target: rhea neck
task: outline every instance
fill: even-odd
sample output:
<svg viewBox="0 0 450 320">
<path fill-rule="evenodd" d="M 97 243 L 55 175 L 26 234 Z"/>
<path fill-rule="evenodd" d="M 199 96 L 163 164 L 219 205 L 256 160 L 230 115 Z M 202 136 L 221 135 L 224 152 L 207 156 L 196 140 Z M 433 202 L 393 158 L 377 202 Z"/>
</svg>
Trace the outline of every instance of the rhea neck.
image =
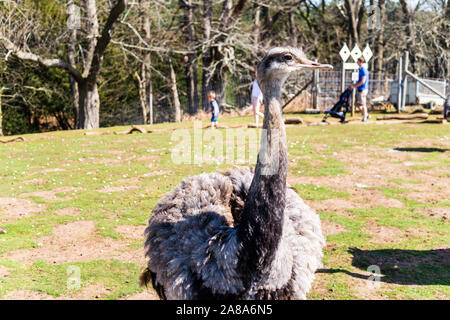
<svg viewBox="0 0 450 320">
<path fill-rule="evenodd" d="M 281 88 L 285 78 L 268 80 L 263 79 L 259 81 L 264 97 L 264 104 L 265 108 L 260 150 L 253 178 L 238 228 L 238 237 L 241 242 L 242 249 L 239 262 L 240 269 L 247 284 L 266 274 L 270 267 L 281 239 L 285 205 L 286 183 L 288 164 L 285 127 L 281 107 Z"/>
</svg>

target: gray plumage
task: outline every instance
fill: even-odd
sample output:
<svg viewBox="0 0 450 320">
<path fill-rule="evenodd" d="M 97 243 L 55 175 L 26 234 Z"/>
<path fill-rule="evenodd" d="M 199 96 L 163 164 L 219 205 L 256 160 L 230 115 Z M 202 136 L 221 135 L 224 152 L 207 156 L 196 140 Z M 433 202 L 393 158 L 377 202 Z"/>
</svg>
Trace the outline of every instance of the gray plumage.
<svg viewBox="0 0 450 320">
<path fill-rule="evenodd" d="M 305 58 L 302 52 L 295 48 L 283 47 L 270 50 L 259 66 L 258 80 L 265 96 L 265 115 L 263 128 L 267 130 L 267 145 L 261 148 L 255 169 L 244 167 L 221 173 L 205 173 L 184 179 L 173 191 L 169 193 L 155 206 L 146 231 L 146 254 L 149 260 L 148 267 L 141 277 L 141 284 L 151 281 L 160 297 L 166 299 L 305 299 L 314 278 L 315 271 L 321 266 L 322 252 L 325 241 L 322 235 L 320 219 L 286 183 L 288 162 L 284 123 L 281 116 L 280 97 L 281 87 L 290 72 L 306 68 L 328 68 Z M 277 172 L 269 175 L 264 174 L 267 165 L 274 165 L 274 156 L 269 151 L 274 145 L 280 149 L 276 164 Z M 262 162 L 263 157 L 269 158 L 269 164 Z"/>
</svg>

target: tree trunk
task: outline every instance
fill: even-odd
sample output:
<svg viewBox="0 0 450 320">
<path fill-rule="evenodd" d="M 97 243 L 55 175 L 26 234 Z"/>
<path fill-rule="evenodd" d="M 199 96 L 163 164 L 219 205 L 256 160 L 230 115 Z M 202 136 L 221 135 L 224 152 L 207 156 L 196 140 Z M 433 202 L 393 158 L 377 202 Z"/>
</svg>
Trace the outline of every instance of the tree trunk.
<svg viewBox="0 0 450 320">
<path fill-rule="evenodd" d="M 79 93 L 78 84 L 73 76 L 69 72 L 69 81 L 72 95 L 74 120 L 73 127 L 78 129 L 80 128 L 79 117 Z M 77 33 L 76 26 L 69 27 L 68 33 L 69 35 L 69 40 L 67 44 L 67 56 L 68 62 L 75 70 L 76 66 L 76 61 L 75 56 L 77 41 Z M 69 10 L 69 17 L 73 22 L 76 18 L 70 16 L 76 13 Z M 68 7 L 72 5 L 74 1 L 70 0 L 66 2 Z"/>
<path fill-rule="evenodd" d="M 351 50 L 354 45 L 359 43 L 359 31 L 362 15 L 362 0 L 345 0 L 345 6 L 347 11 L 349 32 L 348 37 L 348 42 Z"/>
<path fill-rule="evenodd" d="M 148 119 L 148 115 L 147 100 L 148 102 L 145 86 L 145 65 L 141 63 L 141 67 L 140 74 L 136 71 L 135 75 L 138 81 L 138 87 L 140 102 L 140 106 L 143 118 L 143 123 L 147 125 Z"/>
<path fill-rule="evenodd" d="M 385 4 L 385 0 L 380 0 L 378 1 L 378 5 L 380 12 L 380 28 L 378 31 L 378 35 L 376 43 L 376 61 L 375 72 L 382 72 L 383 70 L 383 58 L 385 45 L 384 40 L 384 31 L 385 13 L 386 9 Z"/>
<path fill-rule="evenodd" d="M 225 57 L 222 51 L 227 38 L 230 31 L 231 18 L 232 10 L 232 0 L 224 0 L 222 8 L 222 13 L 220 19 L 220 30 L 224 33 L 217 38 L 217 45 L 214 47 L 213 52 L 214 61 L 216 61 L 216 65 L 212 79 L 211 85 L 216 94 L 216 99 L 220 106 L 226 104 L 226 75 L 227 69 L 225 68 L 224 61 Z"/>
<path fill-rule="evenodd" d="M 94 129 L 99 128 L 99 118 L 100 102 L 99 98 L 98 89 L 96 82 L 92 83 L 88 83 L 87 81 L 82 81 L 84 82 L 78 84 L 79 90 L 79 104 L 80 108 L 79 119 L 80 125 L 82 129 Z"/>
<path fill-rule="evenodd" d="M 151 51 L 143 51 L 143 61 L 140 72 L 140 76 L 138 76 L 139 86 L 140 103 L 144 121 L 144 124 L 153 124 L 153 108 L 152 85 L 151 60 Z M 148 0 L 143 0 L 140 7 L 141 21 L 142 31 L 144 35 L 144 39 L 148 46 L 150 45 L 151 39 L 151 22 L 148 14 L 147 13 L 149 2 Z"/>
<path fill-rule="evenodd" d="M 212 0 L 204 0 L 203 26 L 203 31 L 202 62 L 202 87 L 201 91 L 202 97 L 202 106 L 203 110 L 208 111 L 209 109 L 209 104 L 207 96 L 209 91 L 211 90 L 211 65 L 212 61 L 210 41 L 211 33 L 212 11 Z"/>
<path fill-rule="evenodd" d="M 298 33 L 297 28 L 294 17 L 294 13 L 290 11 L 289 16 L 289 31 L 290 45 L 297 47 L 298 43 Z"/>
<path fill-rule="evenodd" d="M 171 58 L 169 57 L 170 76 L 171 82 L 171 88 L 173 96 L 173 99 L 175 111 L 175 121 L 177 122 L 181 122 L 181 111 L 179 97 L 177 88 L 176 77 Z"/>
<path fill-rule="evenodd" d="M 254 10 L 253 29 L 253 45 L 256 47 L 260 46 L 261 23 L 260 19 L 261 15 L 261 7 L 257 4 L 255 2 L 254 6 Z"/>
<path fill-rule="evenodd" d="M 195 60 L 196 58 L 195 53 L 192 52 L 195 50 L 195 36 L 193 16 L 193 7 L 192 0 L 180 0 L 180 7 L 182 7 L 184 11 L 183 23 L 185 38 L 187 49 L 191 52 L 184 57 L 186 72 L 188 106 L 188 110 L 189 114 L 194 114 L 197 112 L 198 104 L 197 73 Z"/>
<path fill-rule="evenodd" d="M 90 71 L 93 61 L 96 47 L 97 43 L 97 39 L 99 32 L 99 26 L 98 21 L 96 4 L 96 0 L 84 0 L 84 9 L 85 17 L 84 15 L 85 27 L 86 39 L 88 42 L 87 48 L 87 52 L 86 56 L 84 60 L 84 67 L 83 76 L 86 77 L 89 75 Z"/>
<path fill-rule="evenodd" d="M 409 65 L 410 69 L 413 73 L 416 71 L 415 66 L 416 59 L 415 54 L 415 19 L 413 10 L 409 8 L 406 0 L 400 0 L 401 5 L 403 13 L 403 20 L 405 27 L 406 34 L 407 38 L 406 43 L 406 50 L 410 53 L 409 60 Z"/>
<path fill-rule="evenodd" d="M 212 89 L 216 94 L 216 99 L 220 107 L 227 103 L 226 102 L 226 80 L 227 76 L 225 68 L 223 66 L 223 57 L 220 53 L 216 55 L 216 60 L 218 60 L 217 66 L 215 71 L 212 77 L 211 84 Z"/>
</svg>

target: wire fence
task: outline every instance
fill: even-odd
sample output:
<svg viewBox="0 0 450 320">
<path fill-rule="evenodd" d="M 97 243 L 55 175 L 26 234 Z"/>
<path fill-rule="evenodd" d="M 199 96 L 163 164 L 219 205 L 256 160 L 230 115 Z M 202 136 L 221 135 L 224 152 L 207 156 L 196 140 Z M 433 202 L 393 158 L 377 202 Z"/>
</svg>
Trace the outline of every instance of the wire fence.
<svg viewBox="0 0 450 320">
<path fill-rule="evenodd" d="M 319 110 L 329 109 L 337 102 L 342 91 L 341 75 L 341 71 L 327 71 L 325 72 L 320 72 L 318 82 L 318 99 L 317 106 Z M 369 73 L 369 84 L 368 101 L 377 100 L 386 100 L 389 98 L 390 84 L 395 79 L 393 75 L 380 73 Z M 351 71 L 346 71 L 345 76 L 344 89 L 354 82 L 352 80 Z"/>
</svg>

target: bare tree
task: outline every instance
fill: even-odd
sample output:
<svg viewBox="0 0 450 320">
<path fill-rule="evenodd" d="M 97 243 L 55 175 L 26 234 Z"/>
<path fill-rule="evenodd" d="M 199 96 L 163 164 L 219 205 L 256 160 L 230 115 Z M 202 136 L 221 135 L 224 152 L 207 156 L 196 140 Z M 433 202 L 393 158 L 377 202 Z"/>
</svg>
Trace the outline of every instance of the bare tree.
<svg viewBox="0 0 450 320">
<path fill-rule="evenodd" d="M 203 27 L 202 52 L 202 87 L 201 91 L 202 97 L 202 104 L 203 110 L 207 111 L 209 108 L 209 104 L 207 96 L 209 91 L 211 90 L 211 67 L 212 61 L 211 42 L 210 44 L 211 38 L 212 14 L 212 0 L 203 0 L 203 18 L 202 22 Z"/>
<path fill-rule="evenodd" d="M 74 37 L 73 33 L 69 36 L 68 47 L 68 60 L 55 58 L 47 58 L 37 54 L 33 53 L 24 46 L 15 43 L 11 40 L 14 32 L 21 26 L 16 24 L 15 28 L 10 28 L 11 24 L 10 15 L 5 14 L 1 17 L 3 26 L 0 32 L 0 40 L 6 49 L 19 59 L 31 61 L 38 63 L 47 68 L 59 68 L 67 71 L 76 83 L 78 88 L 73 87 L 73 95 L 76 96 L 76 91 L 78 91 L 78 103 L 74 104 L 78 112 L 77 114 L 78 118 L 76 122 L 79 128 L 88 129 L 99 128 L 99 115 L 100 103 L 97 84 L 97 80 L 99 75 L 104 54 L 107 47 L 110 42 L 113 26 L 116 21 L 125 8 L 125 0 L 117 0 L 110 10 L 108 17 L 100 35 L 97 13 L 97 9 L 95 0 L 83 0 L 85 23 L 86 44 L 84 52 L 84 58 L 82 72 L 74 65 L 73 56 Z M 15 23 L 21 23 L 18 19 Z M 18 5 L 13 10 L 18 8 Z"/>
<path fill-rule="evenodd" d="M 382 72 L 384 68 L 383 67 L 383 58 L 385 46 L 384 35 L 386 7 L 386 5 L 385 0 L 378 0 L 378 5 L 380 17 L 379 23 L 379 29 L 377 30 L 376 45 L 376 55 L 375 59 L 376 61 L 375 68 L 375 72 Z"/>
<path fill-rule="evenodd" d="M 151 60 L 151 51 L 147 50 L 142 50 L 143 60 L 140 64 L 141 65 L 140 72 L 136 73 L 139 85 L 139 90 L 140 102 L 143 118 L 145 124 L 153 124 L 153 92 L 152 83 Z M 140 0 L 139 14 L 140 18 L 141 33 L 143 34 L 143 39 L 148 47 L 151 41 L 151 21 L 149 16 L 150 2 L 147 0 Z"/>
<path fill-rule="evenodd" d="M 419 10 L 422 4 L 421 0 L 417 1 L 416 7 L 409 7 L 407 0 L 400 0 L 401 7 L 403 12 L 403 21 L 405 28 L 405 36 L 407 37 L 406 44 L 406 49 L 410 54 L 410 66 L 412 71 L 415 72 L 416 68 L 416 58 L 415 54 L 412 54 L 416 46 L 416 27 L 415 20 L 417 11 Z"/>
<path fill-rule="evenodd" d="M 345 0 L 343 3 L 338 1 L 338 7 L 340 11 L 343 16 L 347 21 L 348 26 L 349 30 L 348 35 L 348 43 L 351 48 L 354 44 L 359 44 L 359 38 L 362 19 L 364 12 L 364 4 L 363 0 Z"/>
<path fill-rule="evenodd" d="M 179 0 L 180 6 L 183 10 L 184 13 L 183 18 L 183 26 L 185 43 L 189 53 L 183 57 L 184 59 L 186 71 L 187 87 L 188 109 L 189 114 L 195 114 L 197 110 L 198 106 L 197 72 L 196 62 L 195 47 L 196 42 L 195 38 L 193 4 L 193 0 Z"/>
<path fill-rule="evenodd" d="M 169 56 L 170 77 L 171 83 L 171 88 L 175 112 L 175 121 L 177 122 L 181 122 L 181 111 L 179 98 L 177 86 L 176 75 L 173 66 L 172 60 Z"/>
<path fill-rule="evenodd" d="M 211 83 L 212 89 L 215 91 L 220 105 L 224 105 L 226 102 L 226 86 L 227 74 L 230 69 L 229 65 L 230 61 L 229 60 L 234 58 L 234 47 L 229 42 L 230 36 L 233 31 L 246 3 L 246 0 L 240 0 L 233 6 L 233 0 L 224 0 L 220 17 L 219 18 L 219 25 L 216 38 L 212 45 L 212 55 L 215 62 L 214 65 L 214 69 Z"/>
</svg>

